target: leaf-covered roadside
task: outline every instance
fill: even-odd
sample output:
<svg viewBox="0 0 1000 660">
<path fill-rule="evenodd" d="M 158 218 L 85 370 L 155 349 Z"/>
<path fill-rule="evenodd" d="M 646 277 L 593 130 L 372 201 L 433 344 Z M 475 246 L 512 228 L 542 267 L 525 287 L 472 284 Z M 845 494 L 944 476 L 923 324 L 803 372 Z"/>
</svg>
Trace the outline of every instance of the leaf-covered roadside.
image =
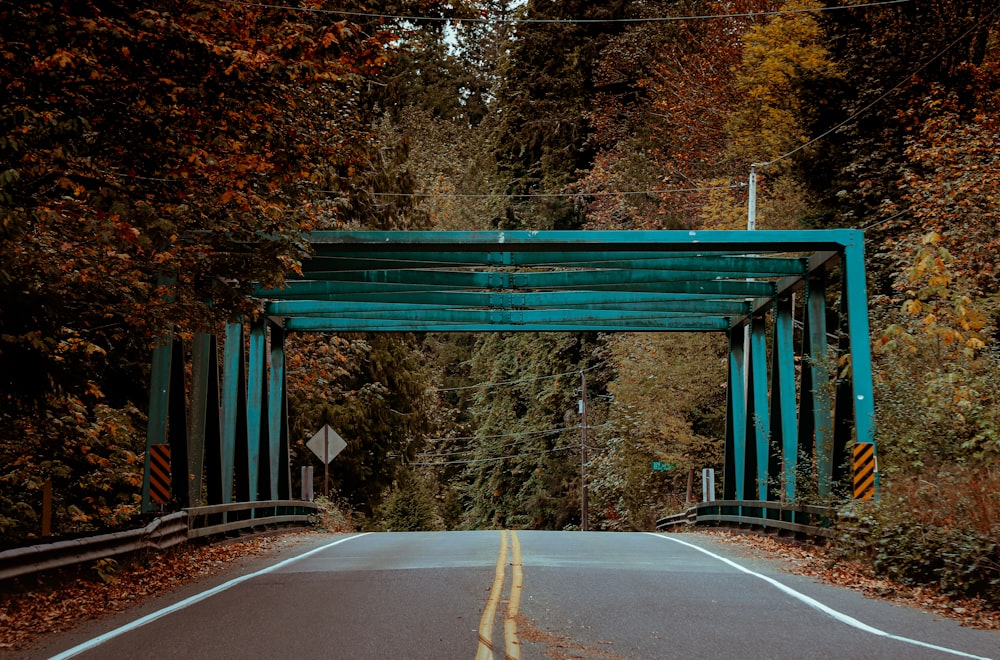
<svg viewBox="0 0 1000 660">
<path fill-rule="evenodd" d="M 132 562 L 119 564 L 99 563 L 77 579 L 46 583 L 22 592 L 5 592 L 0 599 L 0 651 L 27 648 L 44 635 L 65 632 L 82 622 L 135 607 L 143 600 L 183 585 L 218 574 L 236 562 L 243 562 L 269 553 L 294 541 L 292 537 L 275 537 L 265 536 L 229 544 L 202 546 L 189 545 L 161 553 L 151 553 Z"/>
<path fill-rule="evenodd" d="M 793 574 L 807 576 L 822 582 L 859 591 L 871 598 L 885 600 L 922 609 L 958 622 L 966 626 L 987 630 L 1000 630 L 1000 613 L 982 600 L 973 598 L 953 598 L 941 593 L 941 588 L 931 585 L 907 586 L 881 575 L 877 575 L 869 561 L 843 559 L 836 548 L 827 548 L 790 542 L 765 535 L 749 534 L 723 529 L 699 529 L 697 533 L 706 535 L 735 547 L 750 557 L 779 560 L 782 570 Z"/>
<path fill-rule="evenodd" d="M 189 543 L 161 552 L 151 552 L 119 561 L 105 559 L 80 568 L 78 572 L 43 576 L 34 584 L 18 589 L 8 584 L 0 593 L 0 652 L 24 649 L 38 643 L 40 636 L 65 632 L 83 622 L 135 607 L 143 600 L 220 573 L 238 563 L 244 563 L 291 548 L 316 534 L 343 533 L 355 531 L 349 512 L 320 498 L 320 521 L 308 530 L 297 530 L 208 545 Z"/>
</svg>

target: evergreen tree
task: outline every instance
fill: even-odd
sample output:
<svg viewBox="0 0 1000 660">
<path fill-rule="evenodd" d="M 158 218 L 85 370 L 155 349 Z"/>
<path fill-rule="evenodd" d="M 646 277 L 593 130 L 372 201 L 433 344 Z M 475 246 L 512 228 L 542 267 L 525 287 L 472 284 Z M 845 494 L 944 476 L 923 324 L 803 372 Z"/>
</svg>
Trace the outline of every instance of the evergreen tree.
<svg viewBox="0 0 1000 660">
<path fill-rule="evenodd" d="M 397 532 L 410 531 L 430 531 L 443 529 L 444 525 L 438 512 L 435 498 L 436 484 L 420 473 L 409 470 L 403 470 L 397 476 L 396 480 L 376 512 L 376 527 L 381 530 Z"/>
<path fill-rule="evenodd" d="M 413 461 L 429 428 L 430 402 L 427 396 L 427 375 L 411 338 L 387 334 L 346 337 L 314 336 L 289 345 L 289 406 L 292 425 L 293 465 L 318 465 L 315 478 L 322 480 L 322 462 L 318 463 L 304 444 L 323 424 L 330 424 L 345 440 L 348 446 L 330 464 L 331 487 L 367 516 L 377 508 L 383 493 L 397 478 L 406 463 Z"/>
<path fill-rule="evenodd" d="M 502 83 L 496 99 L 495 157 L 502 177 L 508 180 L 507 193 L 514 195 L 566 192 L 584 170 L 590 167 L 594 156 L 593 131 L 589 118 L 596 90 L 595 69 L 601 48 L 613 32 L 620 29 L 617 23 L 555 22 L 551 23 L 523 23 L 518 26 L 510 53 L 501 70 Z M 501 228 L 564 229 L 578 228 L 584 219 L 581 210 L 571 202 L 557 198 L 542 198 L 510 204 L 494 222 Z M 608 19 L 622 17 L 626 3 L 619 1 L 598 6 L 578 0 L 555 3 L 529 0 L 524 16 L 529 20 Z"/>
<path fill-rule="evenodd" d="M 492 384 L 477 391 L 473 410 L 476 420 L 476 440 L 466 472 L 468 482 L 471 520 L 476 527 L 507 527 L 557 529 L 580 524 L 580 452 L 581 438 L 577 405 L 580 394 L 580 370 L 592 365 L 595 346 L 593 337 L 564 333 L 484 334 L 471 361 L 472 372 L 481 382 Z M 596 377 L 591 384 L 594 391 L 600 391 L 602 380 Z"/>
</svg>

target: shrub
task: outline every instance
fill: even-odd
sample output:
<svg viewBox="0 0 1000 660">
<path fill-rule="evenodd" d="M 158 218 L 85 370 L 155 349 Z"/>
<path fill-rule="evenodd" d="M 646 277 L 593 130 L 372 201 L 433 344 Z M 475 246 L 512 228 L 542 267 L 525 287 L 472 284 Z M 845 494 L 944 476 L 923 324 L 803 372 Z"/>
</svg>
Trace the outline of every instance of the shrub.
<svg viewBox="0 0 1000 660">
<path fill-rule="evenodd" d="M 980 597 L 992 607 L 1000 609 L 1000 521 L 996 520 L 1000 495 L 1000 471 L 993 469 L 952 468 L 924 474 L 919 478 L 902 479 L 886 488 L 881 502 L 869 506 L 846 542 L 853 544 L 871 564 L 875 572 L 901 584 L 912 586 L 937 585 L 943 595 L 955 597 Z"/>
</svg>

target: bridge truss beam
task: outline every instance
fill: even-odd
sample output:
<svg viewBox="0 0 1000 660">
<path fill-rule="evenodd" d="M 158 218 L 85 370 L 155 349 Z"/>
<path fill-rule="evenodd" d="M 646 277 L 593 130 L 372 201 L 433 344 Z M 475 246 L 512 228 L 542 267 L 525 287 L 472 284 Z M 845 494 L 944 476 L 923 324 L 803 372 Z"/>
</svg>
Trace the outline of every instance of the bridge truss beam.
<svg viewBox="0 0 1000 660">
<path fill-rule="evenodd" d="M 723 487 L 725 499 L 796 501 L 803 488 L 828 497 L 842 477 L 850 442 L 874 442 L 872 387 L 862 232 L 854 230 L 801 231 L 387 232 L 319 232 L 306 236 L 314 253 L 282 289 L 257 288 L 267 317 L 248 326 L 236 320 L 225 328 L 221 375 L 216 370 L 219 339 L 209 335 L 195 337 L 192 347 L 191 413 L 184 413 L 184 347 L 177 341 L 166 342 L 154 352 L 148 444 L 170 444 L 175 462 L 174 498 L 184 506 L 289 498 L 287 399 L 284 383 L 284 337 L 291 332 L 494 332 L 498 331 L 715 332 L 728 335 L 727 431 Z M 147 465 L 142 507 L 150 509 Z"/>
</svg>

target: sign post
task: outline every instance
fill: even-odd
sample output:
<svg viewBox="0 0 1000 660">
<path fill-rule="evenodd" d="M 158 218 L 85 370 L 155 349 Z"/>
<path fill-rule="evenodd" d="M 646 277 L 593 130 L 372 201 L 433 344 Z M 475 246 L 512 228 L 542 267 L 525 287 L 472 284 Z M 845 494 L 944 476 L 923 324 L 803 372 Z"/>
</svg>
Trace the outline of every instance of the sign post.
<svg viewBox="0 0 1000 660">
<path fill-rule="evenodd" d="M 311 502 L 314 500 L 313 489 L 313 465 L 301 466 L 301 500 Z"/>
<path fill-rule="evenodd" d="M 329 462 L 334 458 L 347 446 L 345 441 L 329 425 L 325 425 L 305 444 L 324 464 L 324 497 L 329 497 Z"/>
<path fill-rule="evenodd" d="M 712 502 L 716 500 L 715 491 L 715 472 L 713 468 L 704 468 L 702 471 L 702 488 L 703 492 L 702 497 L 702 501 L 708 502 Z"/>
</svg>

